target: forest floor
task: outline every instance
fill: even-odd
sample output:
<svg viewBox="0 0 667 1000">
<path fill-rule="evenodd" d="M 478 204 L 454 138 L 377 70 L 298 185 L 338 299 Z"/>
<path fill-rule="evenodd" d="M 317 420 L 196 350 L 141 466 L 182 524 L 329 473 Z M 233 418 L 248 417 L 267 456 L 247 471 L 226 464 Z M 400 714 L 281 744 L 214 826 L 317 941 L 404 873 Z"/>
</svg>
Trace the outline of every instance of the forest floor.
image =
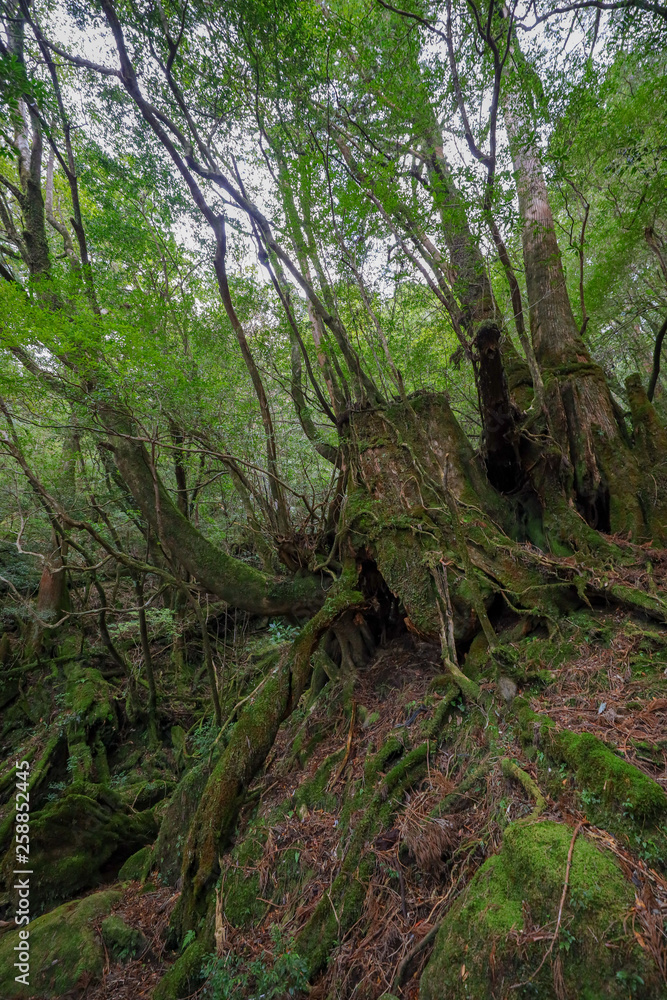
<svg viewBox="0 0 667 1000">
<path fill-rule="evenodd" d="M 663 827 L 634 817 L 631 802 L 609 801 L 605 788 L 530 741 L 512 709 L 512 697 L 524 695 L 535 713 L 547 715 L 564 731 L 593 734 L 617 759 L 626 761 L 667 791 L 667 633 L 616 610 L 574 613 L 551 637 L 543 630 L 510 629 L 491 659 L 485 649 L 471 648 L 465 668 L 478 681 L 483 697 L 476 706 L 448 694 L 438 648 L 407 632 L 388 642 L 356 677 L 330 683 L 309 703 L 307 697 L 282 727 L 264 769 L 247 791 L 232 849 L 223 856 L 216 891 L 215 939 L 218 955 L 234 956 L 231 965 L 209 965 L 210 975 L 183 996 L 253 996 L 259 970 L 275 968 L 279 953 L 286 957 L 285 983 L 300 983 L 295 955 L 303 956 L 311 972 L 310 998 L 376 998 L 388 994 L 418 1000 L 422 973 L 432 954 L 437 927 L 468 898 L 472 881 L 483 865 L 502 851 L 505 830 L 537 819 L 567 827 L 567 842 L 586 840 L 612 858 L 629 892 L 622 925 L 655 973 L 655 990 L 640 993 L 647 971 L 625 956 L 612 972 L 625 990 L 624 969 L 629 969 L 629 991 L 607 996 L 659 995 L 667 985 L 667 846 Z M 98 916 L 92 927 L 103 952 L 95 977 L 80 978 L 62 993 L 48 987 L 29 996 L 124 1000 L 150 996 L 179 956 L 167 948 L 169 920 L 181 886 L 166 884 L 159 872 L 120 882 L 112 867 L 90 889 L 119 890 L 109 911 L 136 933 L 133 947 L 108 949 Z M 520 982 L 504 957 L 502 989 L 525 986 L 547 957 L 555 985 L 552 994 L 515 988 L 514 996 L 574 996 L 558 986 L 560 951 L 569 941 L 576 954 L 576 910 L 565 909 L 554 930 L 557 909 L 543 918 L 531 913 L 526 889 L 522 924 L 506 932 L 520 958 Z M 173 690 L 162 711 L 172 726 L 190 727 L 185 743 L 186 769 L 211 757 L 214 745 L 198 718 L 199 710 Z M 177 781 L 176 750 L 164 748 L 161 767 Z M 143 762 L 116 750 L 117 766 L 135 774 Z M 413 772 L 398 774 L 403 761 L 415 760 L 425 743 L 425 752 Z M 456 980 L 464 989 L 469 972 L 467 959 L 457 965 Z M 548 948 L 560 933 L 556 965 Z M 155 806 L 159 823 L 169 799 Z M 544 800 L 536 817 L 535 788 Z M 133 729 L 132 744 L 141 743 L 139 729 Z M 558 873 L 558 886 L 567 882 L 567 871 Z"/>
</svg>

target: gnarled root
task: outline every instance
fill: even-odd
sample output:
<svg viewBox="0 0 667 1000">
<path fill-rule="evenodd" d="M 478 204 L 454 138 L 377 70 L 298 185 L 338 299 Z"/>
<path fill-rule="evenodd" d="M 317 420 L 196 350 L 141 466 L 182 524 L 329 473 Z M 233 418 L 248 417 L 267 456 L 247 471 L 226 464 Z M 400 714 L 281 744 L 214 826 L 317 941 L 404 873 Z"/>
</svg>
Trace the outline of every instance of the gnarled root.
<svg viewBox="0 0 667 1000">
<path fill-rule="evenodd" d="M 307 686 L 311 670 L 311 657 L 324 633 L 347 611 L 365 606 L 365 599 L 355 588 L 357 575 L 347 570 L 329 593 L 323 607 L 306 625 L 255 697 L 244 709 L 234 729 L 229 744 L 211 773 L 189 830 L 183 861 L 183 890 L 174 922 L 177 932 L 183 933 L 194 926 L 206 908 L 207 892 L 217 873 L 219 853 L 224 849 L 232 832 L 245 790 L 262 766 L 273 744 L 280 726 L 293 710 Z"/>
</svg>

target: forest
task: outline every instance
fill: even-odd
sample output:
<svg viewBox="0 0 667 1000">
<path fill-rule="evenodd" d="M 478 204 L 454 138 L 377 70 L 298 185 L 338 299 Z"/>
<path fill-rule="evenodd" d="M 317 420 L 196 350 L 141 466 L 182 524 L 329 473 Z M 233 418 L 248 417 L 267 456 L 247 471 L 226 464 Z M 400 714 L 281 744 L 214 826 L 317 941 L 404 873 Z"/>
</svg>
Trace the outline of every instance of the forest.
<svg viewBox="0 0 667 1000">
<path fill-rule="evenodd" d="M 0 999 L 5 1000 L 254 1000 L 289 997 L 317 1000 L 658 1000 L 667 996 L 667 381 L 660 362 L 667 329 L 667 6 L 647 0 L 0 0 Z"/>
</svg>

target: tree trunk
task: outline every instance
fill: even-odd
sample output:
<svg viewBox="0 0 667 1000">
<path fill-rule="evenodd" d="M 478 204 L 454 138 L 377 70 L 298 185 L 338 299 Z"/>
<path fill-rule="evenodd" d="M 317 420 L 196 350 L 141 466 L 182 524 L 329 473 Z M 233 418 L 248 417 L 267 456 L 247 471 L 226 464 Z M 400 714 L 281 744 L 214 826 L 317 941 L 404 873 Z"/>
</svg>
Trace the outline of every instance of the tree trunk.
<svg viewBox="0 0 667 1000">
<path fill-rule="evenodd" d="M 535 355 L 543 373 L 549 433 L 561 450 L 562 460 L 559 473 L 566 497 L 573 494 L 578 511 L 591 526 L 606 532 L 621 533 L 638 540 L 664 536 L 667 510 L 663 499 L 649 510 L 640 501 L 645 475 L 631 449 L 626 428 L 613 401 L 603 370 L 592 360 L 578 330 L 570 302 L 549 199 L 534 132 L 515 70 L 511 75 L 501 98 L 516 178 L 522 227 L 523 256 L 529 304 L 530 326 Z M 552 473 L 542 470 L 542 488 Z M 516 61 L 523 60 L 520 51 L 515 47 Z"/>
<path fill-rule="evenodd" d="M 151 468 L 148 455 L 142 442 L 132 439 L 130 421 L 111 411 L 104 413 L 117 466 L 129 491 L 146 521 L 155 533 L 167 556 L 174 559 L 205 588 L 233 606 L 258 614 L 312 614 L 324 601 L 324 592 L 321 580 L 310 575 L 289 579 L 272 578 L 228 555 L 211 543 L 176 507 L 155 470 Z"/>
</svg>

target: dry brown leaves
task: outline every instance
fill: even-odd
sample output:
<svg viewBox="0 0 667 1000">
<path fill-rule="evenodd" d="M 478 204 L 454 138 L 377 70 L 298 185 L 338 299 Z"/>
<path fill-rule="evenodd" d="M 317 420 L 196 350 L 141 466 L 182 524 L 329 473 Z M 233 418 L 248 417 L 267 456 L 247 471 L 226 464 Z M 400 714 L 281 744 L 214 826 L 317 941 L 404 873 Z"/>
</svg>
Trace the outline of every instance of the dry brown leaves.
<svg viewBox="0 0 667 1000">
<path fill-rule="evenodd" d="M 407 804 L 398 821 L 398 829 L 402 842 L 406 845 L 420 868 L 432 874 L 437 874 L 443 866 L 443 856 L 450 853 L 458 842 L 457 834 L 459 823 L 455 816 L 434 817 L 430 815 L 437 803 L 454 789 L 454 783 L 441 773 L 434 772 L 430 787 L 407 796 Z"/>
<path fill-rule="evenodd" d="M 635 886 L 635 902 L 629 917 L 633 933 L 640 946 L 650 954 L 667 987 L 667 879 L 625 848 L 609 833 L 596 827 L 588 826 L 585 834 L 615 855 L 626 877 Z"/>
<path fill-rule="evenodd" d="M 104 977 L 98 985 L 85 991 L 86 1000 L 133 1000 L 144 997 L 149 998 L 167 969 L 164 953 L 164 937 L 171 913 L 179 895 L 169 887 L 160 887 L 156 882 L 152 883 L 154 891 L 146 891 L 149 887 L 136 882 L 129 885 L 120 903 L 112 910 L 130 926 L 142 932 L 148 943 L 144 953 L 129 962 L 112 962 L 107 953 Z"/>
<path fill-rule="evenodd" d="M 627 616 L 620 613 L 613 616 L 615 633 L 608 647 L 591 645 L 569 663 L 559 668 L 557 681 L 541 696 L 532 700 L 535 710 L 546 713 L 559 725 L 577 732 L 590 732 L 615 747 L 631 763 L 667 788 L 667 697 L 646 696 L 647 683 L 633 676 L 630 660 L 638 651 L 642 638 L 642 633 L 628 633 L 622 629 Z M 648 754 L 642 744 L 649 744 L 653 749 Z M 659 678 L 656 683 L 662 688 L 664 682 Z"/>
</svg>

